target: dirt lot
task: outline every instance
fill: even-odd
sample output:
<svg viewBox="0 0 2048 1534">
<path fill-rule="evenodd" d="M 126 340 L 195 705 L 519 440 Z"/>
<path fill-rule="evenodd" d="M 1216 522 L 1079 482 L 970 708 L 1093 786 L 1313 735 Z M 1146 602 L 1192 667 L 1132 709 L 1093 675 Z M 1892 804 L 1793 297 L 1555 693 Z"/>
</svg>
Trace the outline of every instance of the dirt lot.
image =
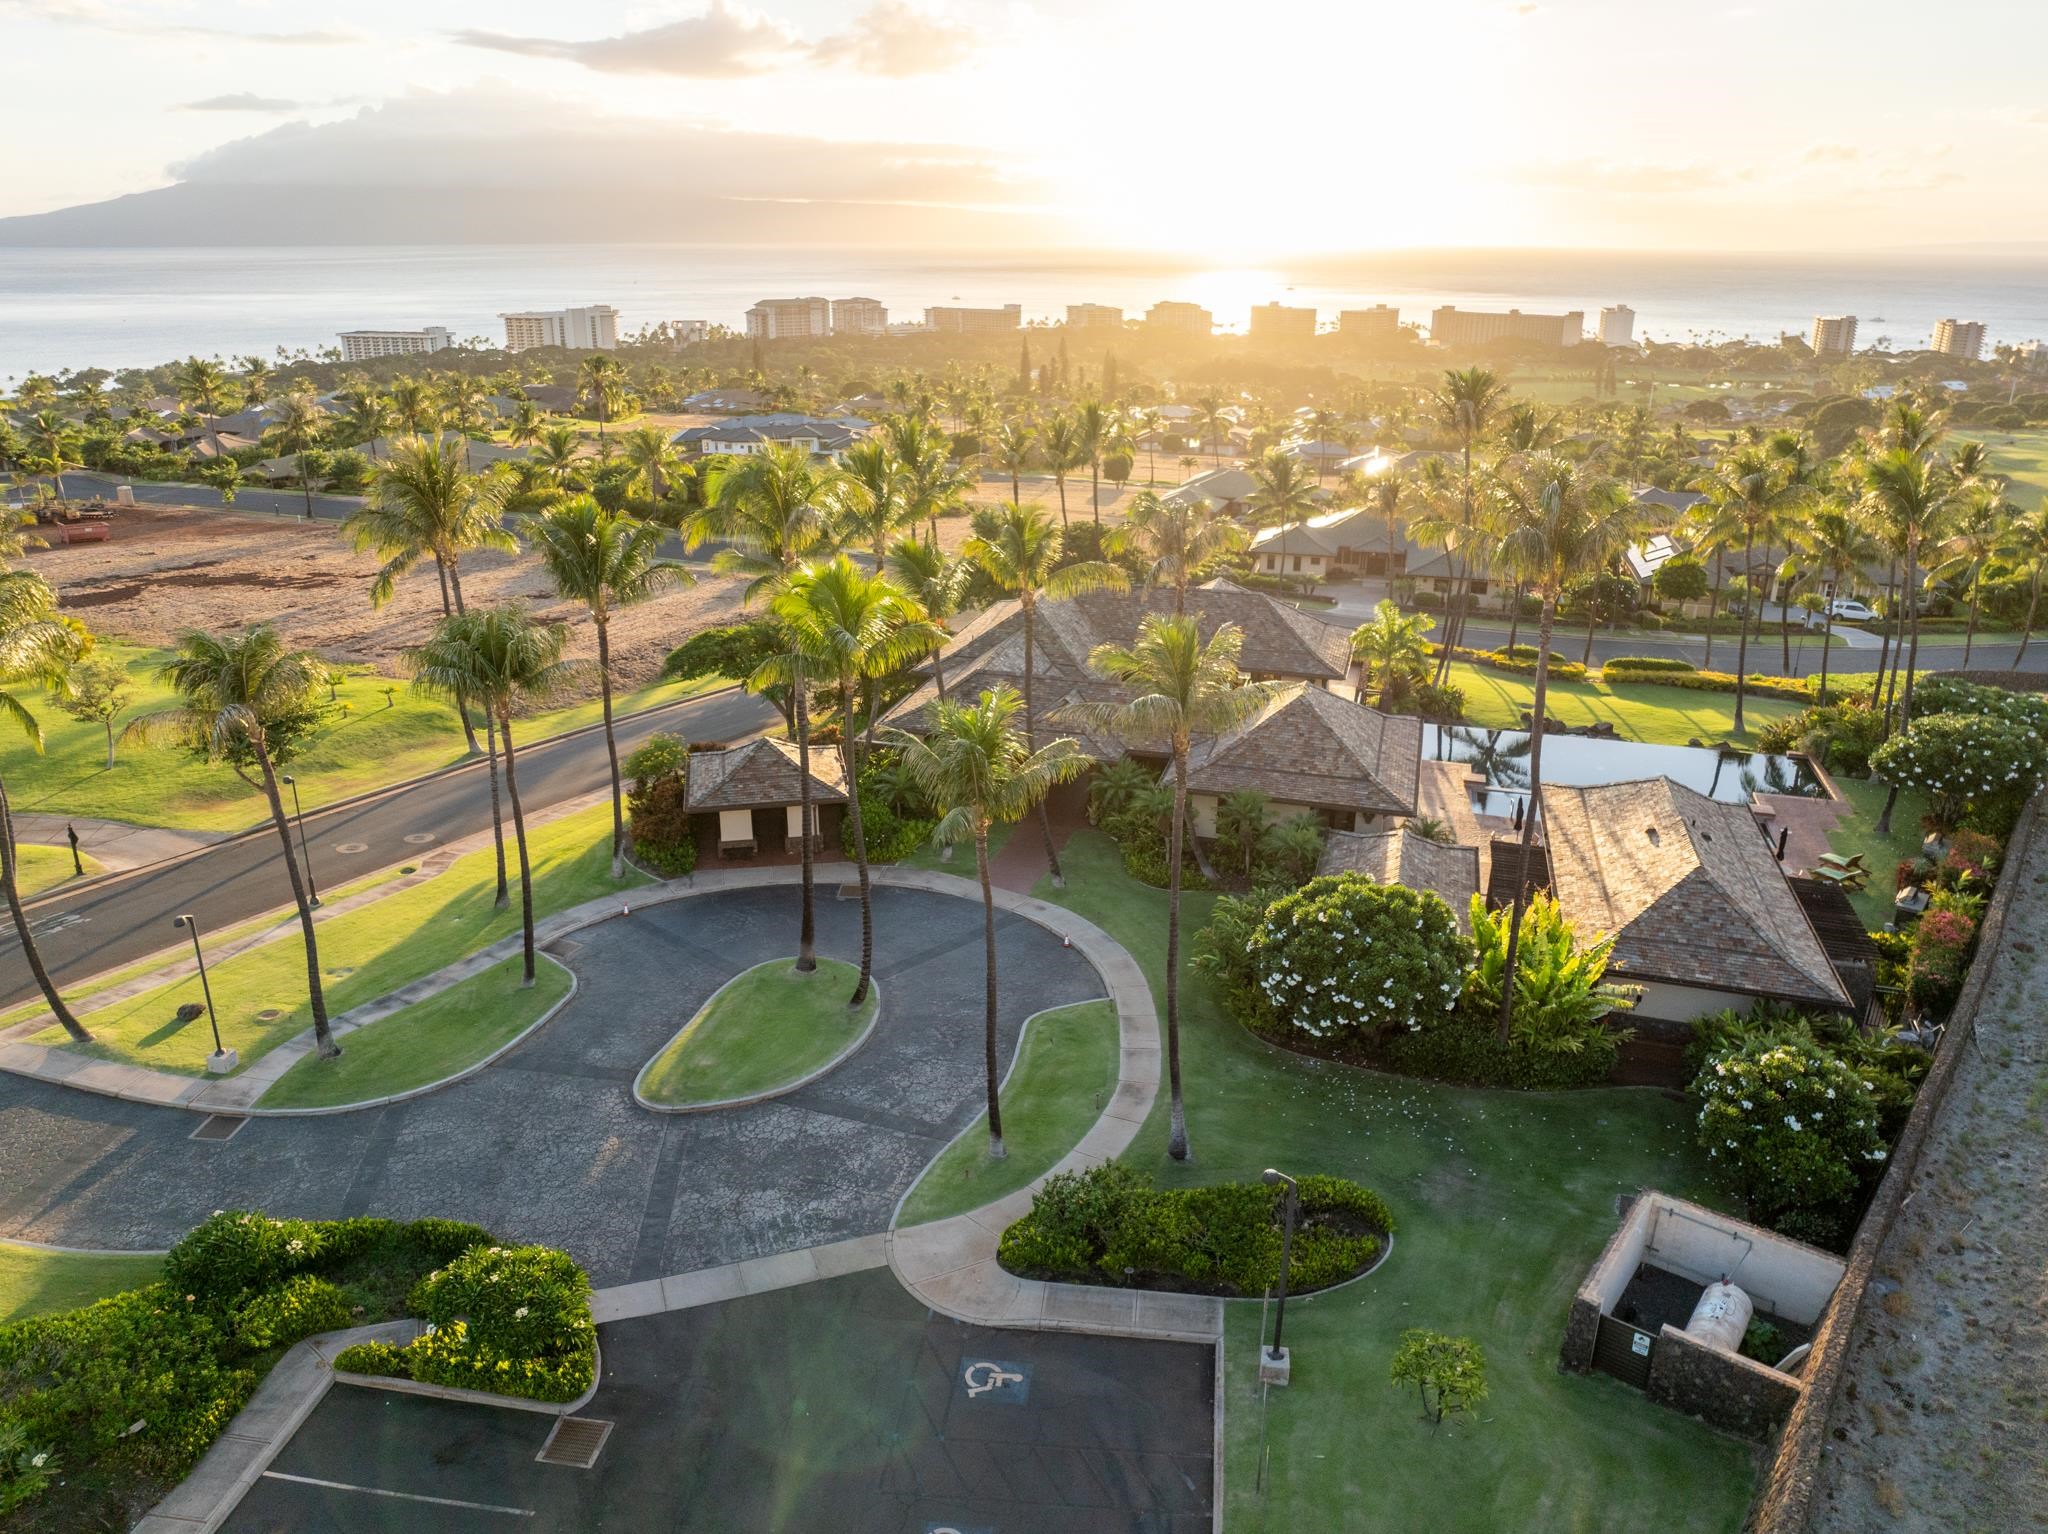
<svg viewBox="0 0 2048 1534">
<path fill-rule="evenodd" d="M 191 627 L 223 628 L 274 620 L 289 638 L 338 662 L 363 662 L 397 675 L 399 651 L 423 638 L 440 612 L 439 586 L 430 562 L 406 577 L 385 609 L 372 611 L 368 589 L 380 561 L 351 551 L 332 523 L 308 524 L 208 510 L 144 505 L 121 508 L 108 542 L 36 551 L 30 565 L 58 588 L 62 607 L 104 634 L 143 644 L 164 644 Z M 700 572 L 700 583 L 619 614 L 612 623 L 612 649 L 618 676 L 629 686 L 652 679 L 669 649 L 702 627 L 729 620 L 739 609 L 740 583 Z M 580 605 L 558 602 L 537 562 L 529 556 L 478 553 L 463 561 L 464 595 L 472 605 L 526 597 L 540 614 L 576 624 L 578 653 L 594 654 L 594 635 Z"/>
<path fill-rule="evenodd" d="M 1963 1058 L 1905 1204 L 1877 1260 L 1874 1296 L 1852 1339 L 1843 1399 L 1821 1465 L 1813 1534 L 1866 1534 L 1890 1530 L 1939 1530 L 1967 1534 L 2048 1529 L 2048 1167 L 2048 1003 L 2044 1003 L 2042 952 L 2048 945 L 2048 847 L 2039 835 L 2003 876 L 2018 882 L 1977 1022 L 1977 1043 Z"/>
</svg>

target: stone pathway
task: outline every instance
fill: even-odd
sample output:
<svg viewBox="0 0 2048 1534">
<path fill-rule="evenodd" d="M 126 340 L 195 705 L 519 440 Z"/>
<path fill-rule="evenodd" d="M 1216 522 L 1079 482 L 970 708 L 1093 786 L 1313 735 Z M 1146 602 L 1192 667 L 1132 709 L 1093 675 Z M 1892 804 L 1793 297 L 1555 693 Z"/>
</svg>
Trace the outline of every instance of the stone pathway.
<svg viewBox="0 0 2048 1534">
<path fill-rule="evenodd" d="M 1035 812 L 1014 828 L 1002 849 L 991 860 L 991 884 L 997 889 L 1026 895 L 1050 872 L 1050 863 L 1046 855 L 1044 828 Z M 1087 793 L 1085 784 L 1061 784 L 1047 799 L 1047 812 L 1055 846 L 1063 850 L 1074 833 L 1088 828 L 1086 813 Z M 967 877 L 973 878 L 972 852 L 970 848 L 955 853 L 956 860 L 965 855 Z"/>
</svg>

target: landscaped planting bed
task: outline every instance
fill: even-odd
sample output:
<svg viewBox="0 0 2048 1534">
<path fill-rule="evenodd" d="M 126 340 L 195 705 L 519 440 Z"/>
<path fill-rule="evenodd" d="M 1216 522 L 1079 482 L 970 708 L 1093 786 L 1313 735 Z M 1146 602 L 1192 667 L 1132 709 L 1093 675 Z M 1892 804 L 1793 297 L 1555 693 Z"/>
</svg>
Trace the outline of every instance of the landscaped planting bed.
<svg viewBox="0 0 2048 1534">
<path fill-rule="evenodd" d="M 815 972 L 797 972 L 794 959 L 784 958 L 752 967 L 717 992 L 641 1073 L 634 1090 L 648 1104 L 661 1107 L 699 1107 L 769 1094 L 796 1084 L 836 1062 L 863 1040 L 878 1011 L 879 992 L 872 984 L 860 1008 L 847 1005 L 858 979 L 858 967 L 836 960 L 819 958 Z"/>
</svg>

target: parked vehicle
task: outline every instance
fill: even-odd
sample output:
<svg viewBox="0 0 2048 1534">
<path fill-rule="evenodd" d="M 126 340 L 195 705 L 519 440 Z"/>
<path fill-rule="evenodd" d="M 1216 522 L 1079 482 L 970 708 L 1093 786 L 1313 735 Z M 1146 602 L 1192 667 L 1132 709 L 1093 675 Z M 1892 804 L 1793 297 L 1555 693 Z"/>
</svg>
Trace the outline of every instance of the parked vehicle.
<svg viewBox="0 0 2048 1534">
<path fill-rule="evenodd" d="M 1846 598 L 1837 598 L 1830 602 L 1825 613 L 1815 612 L 1807 614 L 1806 625 L 1809 629 L 1824 627 L 1830 621 L 1837 623 L 1877 622 L 1878 615 L 1861 600 Z"/>
</svg>

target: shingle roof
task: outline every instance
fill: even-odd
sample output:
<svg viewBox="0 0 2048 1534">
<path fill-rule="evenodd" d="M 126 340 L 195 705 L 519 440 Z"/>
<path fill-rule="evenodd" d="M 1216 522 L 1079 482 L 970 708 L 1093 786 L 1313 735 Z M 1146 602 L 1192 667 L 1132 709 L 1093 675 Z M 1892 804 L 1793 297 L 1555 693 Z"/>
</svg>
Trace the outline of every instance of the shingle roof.
<svg viewBox="0 0 2048 1534">
<path fill-rule="evenodd" d="M 1359 872 L 1382 884 L 1396 884 L 1437 894 L 1449 908 L 1461 931 L 1470 931 L 1470 898 L 1479 890 L 1479 848 L 1434 842 L 1404 827 L 1365 833 L 1330 832 L 1317 873 Z"/>
<path fill-rule="evenodd" d="M 1369 813 L 1414 814 L 1419 783 L 1422 725 L 1416 718 L 1388 715 L 1302 682 L 1281 690 L 1259 713 L 1231 733 L 1197 744 L 1190 757 L 1189 787 L 1196 792 L 1223 794 L 1251 788 L 1284 803 L 1345 808 Z"/>
<path fill-rule="evenodd" d="M 1337 540 L 1312 525 L 1291 524 L 1285 528 L 1264 528 L 1254 535 L 1249 546 L 1251 552 L 1260 555 L 1278 555 L 1301 554 L 1325 557 L 1334 555 L 1338 550 Z"/>
<path fill-rule="evenodd" d="M 1849 996 L 1747 806 L 1721 803 L 1663 778 L 1585 787 L 1544 786 L 1541 814 L 1554 894 L 1582 934 L 1615 936 L 1610 970 L 1616 979 L 1662 981 L 1846 1008 Z"/>
<path fill-rule="evenodd" d="M 687 804 L 692 811 L 765 807 L 798 803 L 801 798 L 798 748 L 793 742 L 767 737 L 724 750 L 692 752 L 688 759 Z M 844 772 L 836 749 L 814 746 L 810 752 L 813 803 L 845 802 Z"/>
</svg>

